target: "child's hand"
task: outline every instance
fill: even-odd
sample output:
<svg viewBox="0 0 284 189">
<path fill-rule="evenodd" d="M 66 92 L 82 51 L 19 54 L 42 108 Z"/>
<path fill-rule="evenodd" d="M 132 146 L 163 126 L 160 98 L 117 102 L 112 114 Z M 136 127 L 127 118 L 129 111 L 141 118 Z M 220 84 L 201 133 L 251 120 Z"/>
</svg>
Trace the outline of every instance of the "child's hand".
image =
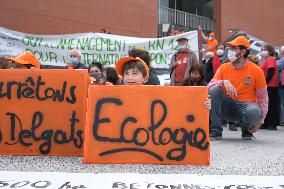
<svg viewBox="0 0 284 189">
<path fill-rule="evenodd" d="M 209 111 L 211 108 L 211 100 L 209 95 L 208 98 L 205 99 L 204 104 Z"/>
</svg>

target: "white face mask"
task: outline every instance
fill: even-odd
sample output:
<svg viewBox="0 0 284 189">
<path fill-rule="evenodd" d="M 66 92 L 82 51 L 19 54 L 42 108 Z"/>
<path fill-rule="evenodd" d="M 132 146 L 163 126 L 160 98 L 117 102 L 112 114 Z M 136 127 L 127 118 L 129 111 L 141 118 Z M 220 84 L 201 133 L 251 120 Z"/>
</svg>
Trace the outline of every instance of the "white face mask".
<svg viewBox="0 0 284 189">
<path fill-rule="evenodd" d="M 269 52 L 267 51 L 261 51 L 261 56 L 266 58 L 267 57 L 269 56 Z"/>
<path fill-rule="evenodd" d="M 213 40 L 213 37 L 211 37 L 207 38 L 211 41 Z"/>
<path fill-rule="evenodd" d="M 237 53 L 231 50 L 229 50 L 228 53 L 228 58 L 231 62 L 235 62 L 239 57 L 236 56 Z"/>
<path fill-rule="evenodd" d="M 220 56 L 222 56 L 224 54 L 224 50 L 222 49 L 218 49 L 217 51 L 217 55 Z"/>
<path fill-rule="evenodd" d="M 187 45 L 185 44 L 181 45 L 178 46 L 178 50 L 183 51 L 187 49 Z"/>
</svg>

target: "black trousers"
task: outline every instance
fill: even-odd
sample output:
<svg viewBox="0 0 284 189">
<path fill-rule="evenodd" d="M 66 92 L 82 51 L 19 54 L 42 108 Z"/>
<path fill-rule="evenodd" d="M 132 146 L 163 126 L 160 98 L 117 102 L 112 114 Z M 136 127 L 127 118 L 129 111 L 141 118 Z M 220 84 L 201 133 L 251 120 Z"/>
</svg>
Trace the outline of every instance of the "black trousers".
<svg viewBox="0 0 284 189">
<path fill-rule="evenodd" d="M 269 103 L 268 106 L 268 112 L 264 122 L 264 126 L 265 128 L 269 127 L 274 128 L 280 124 L 279 112 L 279 108 L 278 107 L 280 102 L 279 101 L 278 91 L 278 87 L 269 87 L 267 88 L 268 92 Z"/>
</svg>

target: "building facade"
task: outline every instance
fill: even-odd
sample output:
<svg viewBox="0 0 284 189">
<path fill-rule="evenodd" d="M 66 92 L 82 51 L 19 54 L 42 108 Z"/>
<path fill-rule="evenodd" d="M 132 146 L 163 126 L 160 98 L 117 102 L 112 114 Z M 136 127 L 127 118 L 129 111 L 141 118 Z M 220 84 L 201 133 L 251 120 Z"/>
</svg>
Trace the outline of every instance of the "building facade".
<svg viewBox="0 0 284 189">
<path fill-rule="evenodd" d="M 284 18 L 284 0 L 87 0 L 83 1 L 59 0 L 31 0 L 27 1 L 19 0 L 0 0 L 0 26 L 27 33 L 40 34 L 59 34 L 89 32 L 103 32 L 121 35 L 140 37 L 156 37 L 177 34 L 183 31 L 188 31 L 197 29 L 199 25 L 204 29 L 205 33 L 212 31 L 216 32 L 218 41 L 225 41 L 231 34 L 228 30 L 242 30 L 266 42 L 272 43 L 274 45 L 284 45 L 284 38 L 282 35 L 284 28 L 283 22 Z"/>
<path fill-rule="evenodd" d="M 223 41 L 232 34 L 228 32 L 230 29 L 237 30 L 242 30 L 264 41 L 272 44 L 277 46 L 284 45 L 284 39 L 283 35 L 284 27 L 284 10 L 283 12 L 284 4 L 284 0 L 214 0 L 214 22 L 215 30 L 219 39 Z"/>
<path fill-rule="evenodd" d="M 64 34 L 71 33 L 94 32 L 103 32 L 121 35 L 140 37 L 157 37 L 158 27 L 158 0 L 86 0 L 82 1 L 62 0 L 30 0 L 26 1 L 22 0 L 0 0 L 0 27 L 3 27 L 27 33 L 40 34 Z"/>
</svg>

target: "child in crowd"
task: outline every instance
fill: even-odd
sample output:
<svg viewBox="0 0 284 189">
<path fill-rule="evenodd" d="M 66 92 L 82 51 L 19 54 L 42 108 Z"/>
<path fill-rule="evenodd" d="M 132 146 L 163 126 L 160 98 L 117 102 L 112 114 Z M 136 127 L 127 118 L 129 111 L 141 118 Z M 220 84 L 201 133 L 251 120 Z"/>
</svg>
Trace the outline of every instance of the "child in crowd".
<svg viewBox="0 0 284 189">
<path fill-rule="evenodd" d="M 93 62 L 89 65 L 88 70 L 89 74 L 97 73 L 101 75 L 102 77 L 103 73 L 103 68 L 104 70 L 102 63 L 98 62 Z"/>
<path fill-rule="evenodd" d="M 189 76 L 188 78 L 184 80 L 183 86 L 207 86 L 207 84 L 204 80 L 204 70 L 202 65 L 200 64 L 195 64 L 190 68 L 189 72 Z"/>
<path fill-rule="evenodd" d="M 119 59 L 116 64 L 116 70 L 118 74 L 122 75 L 124 84 L 127 85 L 143 85 L 148 81 L 149 75 L 149 69 L 146 63 L 141 59 L 137 57 L 136 58 L 132 57 L 125 57 L 120 59 Z"/>
<path fill-rule="evenodd" d="M 123 80 L 126 86 L 127 85 L 143 85 L 148 81 L 149 75 L 149 69 L 146 63 L 141 59 L 137 57 L 136 58 L 132 57 L 126 57 L 119 59 L 116 64 L 116 69 L 117 73 L 123 76 Z M 205 98 L 204 105 L 210 110 L 211 108 L 211 101 L 208 97 L 206 100 Z"/>
<path fill-rule="evenodd" d="M 93 62 L 89 65 L 88 70 L 88 71 L 90 78 L 91 84 L 96 85 L 100 85 L 104 84 L 103 65 L 99 62 Z"/>
<path fill-rule="evenodd" d="M 107 67 L 105 70 L 105 74 L 106 82 L 108 82 L 112 84 L 113 85 L 123 85 L 123 83 L 124 82 L 120 81 L 120 79 L 115 69 L 111 67 Z"/>
<path fill-rule="evenodd" d="M 160 85 L 160 81 L 156 74 L 156 73 L 155 69 L 150 66 L 151 62 L 151 58 L 149 52 L 142 48 L 133 48 L 135 49 L 131 49 L 128 53 L 130 57 L 138 57 L 142 59 L 145 62 L 149 69 L 149 76 L 148 81 L 144 84 L 147 85 Z"/>
</svg>

